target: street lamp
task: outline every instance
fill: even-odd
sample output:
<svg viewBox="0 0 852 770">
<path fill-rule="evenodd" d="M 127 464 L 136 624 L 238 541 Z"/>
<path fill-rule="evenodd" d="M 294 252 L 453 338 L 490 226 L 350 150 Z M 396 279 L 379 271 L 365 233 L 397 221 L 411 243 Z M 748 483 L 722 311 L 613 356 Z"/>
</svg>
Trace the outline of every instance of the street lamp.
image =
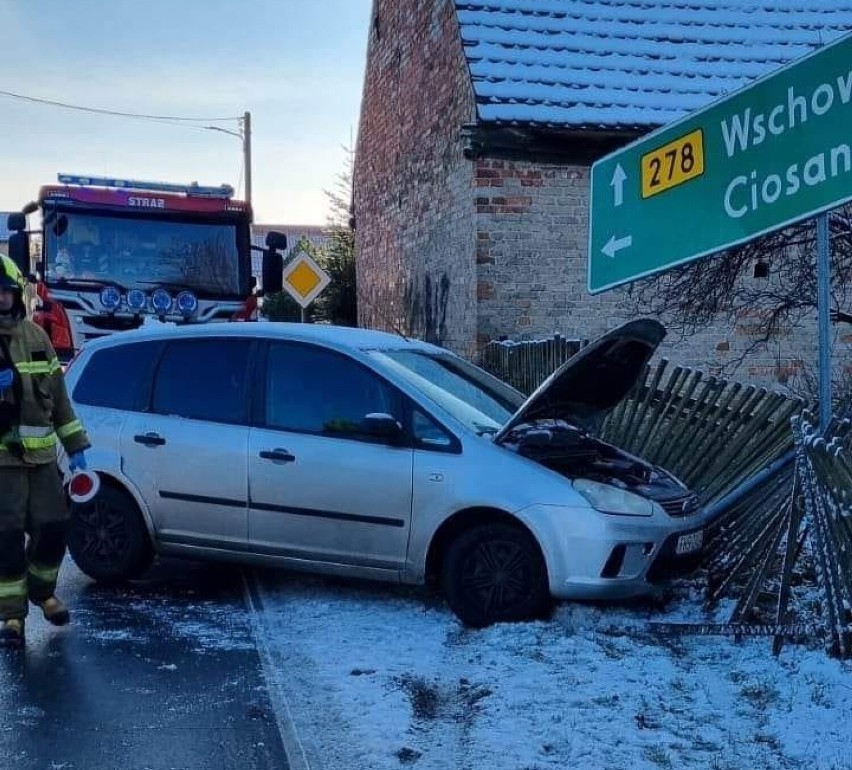
<svg viewBox="0 0 852 770">
<path fill-rule="evenodd" d="M 251 153 L 251 116 L 250 112 L 246 111 L 240 120 L 241 128 L 239 132 L 230 130 L 215 126 L 205 126 L 204 128 L 208 130 L 216 131 L 234 136 L 242 140 L 244 158 L 245 174 L 245 200 L 250 206 L 252 201 L 252 176 Z"/>
</svg>

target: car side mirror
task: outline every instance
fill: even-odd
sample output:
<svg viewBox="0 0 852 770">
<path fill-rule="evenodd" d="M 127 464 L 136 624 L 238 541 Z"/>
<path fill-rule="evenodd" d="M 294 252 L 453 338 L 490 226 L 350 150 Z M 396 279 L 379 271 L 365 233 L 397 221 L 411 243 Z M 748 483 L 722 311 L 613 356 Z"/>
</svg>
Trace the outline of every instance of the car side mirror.
<svg viewBox="0 0 852 770">
<path fill-rule="evenodd" d="M 12 212 L 7 217 L 7 229 L 10 231 L 17 232 L 26 230 L 27 223 L 26 220 L 26 215 L 22 212 Z"/>
<path fill-rule="evenodd" d="M 269 231 L 266 236 L 265 243 L 268 248 L 274 250 L 280 250 L 282 251 L 287 248 L 288 243 L 286 234 L 276 231 Z"/>
<path fill-rule="evenodd" d="M 401 437 L 403 430 L 403 426 L 396 418 L 389 414 L 385 413 L 370 413 L 365 415 L 362 421 L 362 427 L 365 434 L 379 438 L 390 440 L 397 440 Z"/>
<path fill-rule="evenodd" d="M 29 234 L 24 231 L 17 231 L 10 234 L 8 242 L 8 255 L 18 268 L 25 276 L 31 272 L 30 257 L 30 247 Z"/>
<path fill-rule="evenodd" d="M 267 296 L 281 292 L 283 288 L 283 256 L 278 252 L 272 249 L 265 249 L 263 252 L 262 271 L 262 288 L 263 294 Z"/>
</svg>

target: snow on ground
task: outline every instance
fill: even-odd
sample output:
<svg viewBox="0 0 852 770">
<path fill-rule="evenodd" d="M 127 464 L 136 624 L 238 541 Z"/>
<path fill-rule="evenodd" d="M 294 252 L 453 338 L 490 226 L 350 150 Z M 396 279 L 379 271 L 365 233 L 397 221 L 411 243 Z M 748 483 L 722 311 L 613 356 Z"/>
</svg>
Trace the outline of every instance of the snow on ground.
<svg viewBox="0 0 852 770">
<path fill-rule="evenodd" d="M 279 717 L 293 721 L 301 756 L 292 759 L 294 770 L 306 764 L 314 770 L 483 769 L 491 770 L 712 768 L 718 770 L 765 768 L 852 769 L 849 747 L 852 726 L 852 666 L 828 657 L 821 647 L 786 646 L 778 658 L 771 656 L 771 638 L 751 638 L 738 643 L 727 637 L 689 636 L 663 638 L 649 629 L 648 621 L 700 619 L 700 595 L 684 585 L 662 612 L 649 605 L 605 606 L 565 603 L 548 622 L 500 626 L 478 631 L 464 629 L 438 597 L 405 589 L 303 577 L 271 572 L 258 577 L 261 610 L 256 621 L 266 649 L 271 688 L 283 696 Z"/>
</svg>

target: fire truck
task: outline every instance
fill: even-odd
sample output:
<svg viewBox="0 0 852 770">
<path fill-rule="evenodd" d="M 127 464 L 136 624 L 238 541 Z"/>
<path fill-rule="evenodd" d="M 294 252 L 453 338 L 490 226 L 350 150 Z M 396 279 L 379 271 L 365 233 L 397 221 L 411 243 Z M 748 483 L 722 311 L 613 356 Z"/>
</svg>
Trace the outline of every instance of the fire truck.
<svg viewBox="0 0 852 770">
<path fill-rule="evenodd" d="M 201 323 L 256 319 L 258 298 L 251 267 L 251 234 L 252 210 L 247 203 L 233 199 L 233 188 L 225 184 L 217 187 L 61 174 L 56 185 L 41 187 L 38 199 L 8 217 L 9 255 L 38 285 L 33 320 L 47 331 L 61 360 L 69 360 L 88 340 L 143 325 L 148 319 L 179 323 Z M 263 286 L 268 293 L 280 291 L 285 235 L 269 232 L 263 252 Z M 41 213 L 41 260 L 31 266 L 27 214 Z"/>
</svg>

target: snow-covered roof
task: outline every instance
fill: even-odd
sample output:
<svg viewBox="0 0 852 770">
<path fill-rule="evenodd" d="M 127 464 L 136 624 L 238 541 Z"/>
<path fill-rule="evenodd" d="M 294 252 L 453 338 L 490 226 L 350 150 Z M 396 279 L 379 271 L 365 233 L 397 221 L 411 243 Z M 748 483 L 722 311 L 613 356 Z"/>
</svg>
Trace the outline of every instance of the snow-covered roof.
<svg viewBox="0 0 852 770">
<path fill-rule="evenodd" d="M 456 8 L 481 122 L 599 128 L 647 127 L 666 124 L 852 30 L 852 0 L 525 0 L 456 0 Z"/>
</svg>

